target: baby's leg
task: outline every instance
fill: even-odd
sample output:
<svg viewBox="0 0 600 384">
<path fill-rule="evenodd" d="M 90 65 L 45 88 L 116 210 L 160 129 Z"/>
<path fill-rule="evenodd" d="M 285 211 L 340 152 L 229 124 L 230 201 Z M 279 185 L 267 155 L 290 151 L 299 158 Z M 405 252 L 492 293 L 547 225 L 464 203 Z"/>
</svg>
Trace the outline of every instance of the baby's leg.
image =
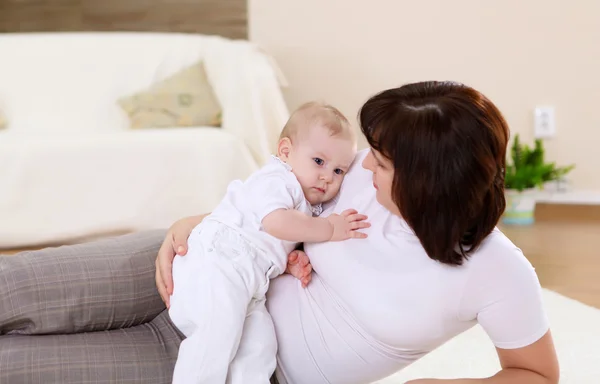
<svg viewBox="0 0 600 384">
<path fill-rule="evenodd" d="M 270 314 L 267 311 L 265 305 L 265 299 L 256 301 L 252 301 L 249 307 L 249 312 L 244 325 L 242 337 L 236 354 L 233 361 L 230 366 L 227 382 L 229 384 L 269 384 L 271 376 L 275 370 L 276 366 L 276 358 L 277 346 L 274 328 Z"/>
<path fill-rule="evenodd" d="M 191 235 L 187 256 L 176 258 L 173 266 L 174 292 L 170 300 L 171 305 L 169 311 L 172 321 L 187 338 L 181 343 L 174 372 L 173 383 L 194 383 L 221 384 L 225 382 L 229 365 L 237 349 L 241 335 L 247 308 L 251 295 L 244 281 L 232 262 L 232 257 L 221 250 L 212 247 L 211 243 L 197 236 Z"/>
</svg>

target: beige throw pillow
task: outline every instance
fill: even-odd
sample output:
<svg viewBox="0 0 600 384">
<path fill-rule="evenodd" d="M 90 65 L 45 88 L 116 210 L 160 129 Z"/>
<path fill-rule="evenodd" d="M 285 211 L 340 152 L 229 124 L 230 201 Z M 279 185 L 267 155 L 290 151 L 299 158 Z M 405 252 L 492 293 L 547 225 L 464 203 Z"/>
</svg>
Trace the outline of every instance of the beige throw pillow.
<svg viewBox="0 0 600 384">
<path fill-rule="evenodd" d="M 130 118 L 131 128 L 153 128 L 199 126 L 221 126 L 221 108 L 208 81 L 202 61 L 182 70 L 154 85 L 146 91 L 122 98 L 118 102 Z"/>
</svg>

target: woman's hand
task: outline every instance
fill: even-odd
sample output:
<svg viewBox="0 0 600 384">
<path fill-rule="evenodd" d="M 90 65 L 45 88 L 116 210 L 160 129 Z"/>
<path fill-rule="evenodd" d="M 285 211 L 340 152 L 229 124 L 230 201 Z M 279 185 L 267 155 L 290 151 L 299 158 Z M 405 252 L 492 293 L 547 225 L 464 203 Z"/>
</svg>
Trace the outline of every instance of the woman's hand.
<svg viewBox="0 0 600 384">
<path fill-rule="evenodd" d="M 156 269 L 155 276 L 157 288 L 162 299 L 168 308 L 170 304 L 168 299 L 173 292 L 172 266 L 175 255 L 185 255 L 187 252 L 187 240 L 194 227 L 199 224 L 206 215 L 201 215 L 181 219 L 174 223 L 170 228 L 159 250 L 156 261 Z"/>
<path fill-rule="evenodd" d="M 290 274 L 297 278 L 302 283 L 302 287 L 306 287 L 310 283 L 311 279 L 312 271 L 312 266 L 308 257 L 304 251 L 298 250 L 293 250 L 288 256 L 288 263 L 285 272 Z"/>
</svg>

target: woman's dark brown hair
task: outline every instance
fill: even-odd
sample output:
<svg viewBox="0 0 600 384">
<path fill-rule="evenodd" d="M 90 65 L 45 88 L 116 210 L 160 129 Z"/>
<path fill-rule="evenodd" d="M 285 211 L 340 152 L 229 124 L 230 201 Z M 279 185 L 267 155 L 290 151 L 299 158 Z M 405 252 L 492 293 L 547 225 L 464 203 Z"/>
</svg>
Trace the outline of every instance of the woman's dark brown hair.
<svg viewBox="0 0 600 384">
<path fill-rule="evenodd" d="M 414 231 L 430 258 L 446 264 L 460 265 L 494 228 L 505 209 L 504 184 L 506 150 L 509 134 L 507 123 L 496 106 L 480 92 L 464 85 L 452 82 L 420 82 L 384 91 L 369 99 L 360 110 L 359 117 L 362 130 L 372 148 L 379 152 L 392 162 L 395 170 L 392 191 L 392 197 L 402 216 Z"/>
</svg>

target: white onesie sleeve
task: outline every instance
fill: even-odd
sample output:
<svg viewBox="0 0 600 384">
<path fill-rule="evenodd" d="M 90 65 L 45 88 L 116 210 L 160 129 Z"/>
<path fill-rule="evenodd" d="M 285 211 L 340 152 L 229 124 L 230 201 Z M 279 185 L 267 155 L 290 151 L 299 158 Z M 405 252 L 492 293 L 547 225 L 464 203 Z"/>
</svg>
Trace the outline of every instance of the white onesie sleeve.
<svg viewBox="0 0 600 384">
<path fill-rule="evenodd" d="M 488 335 L 496 347 L 504 349 L 512 349 L 524 347 L 533 343 L 541 338 L 549 328 L 549 323 L 543 305 L 541 287 L 536 273 L 533 267 L 520 250 L 499 232 L 494 232 L 480 251 L 475 253 L 471 260 L 469 280 L 465 286 L 459 315 L 464 320 L 471 320 L 476 319 Z"/>
<path fill-rule="evenodd" d="M 295 209 L 304 201 L 304 196 L 300 185 L 291 172 L 284 169 L 278 170 L 275 168 L 258 176 L 248 181 L 247 186 L 253 210 L 261 223 L 265 216 L 278 209 Z"/>
</svg>

